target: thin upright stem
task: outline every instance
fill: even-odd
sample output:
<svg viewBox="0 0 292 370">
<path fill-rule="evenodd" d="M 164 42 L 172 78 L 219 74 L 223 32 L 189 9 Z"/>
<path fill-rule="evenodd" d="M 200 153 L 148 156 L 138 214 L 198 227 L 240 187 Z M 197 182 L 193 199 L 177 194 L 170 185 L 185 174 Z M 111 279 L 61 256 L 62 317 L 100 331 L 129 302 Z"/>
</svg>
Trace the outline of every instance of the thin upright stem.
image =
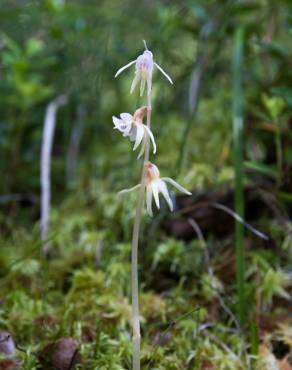
<svg viewBox="0 0 292 370">
<path fill-rule="evenodd" d="M 276 147 L 277 165 L 278 172 L 277 177 L 277 188 L 279 188 L 281 184 L 282 177 L 283 159 L 282 147 L 281 140 L 281 131 L 279 123 L 277 124 L 276 130 L 275 143 Z"/>
<path fill-rule="evenodd" d="M 244 217 L 244 205 L 243 182 L 243 102 L 242 79 L 242 69 L 243 49 L 244 33 L 242 28 L 238 28 L 235 32 L 234 39 L 233 62 L 233 146 L 234 158 L 235 180 L 235 211 L 240 217 L 242 220 Z M 245 282 L 244 278 L 245 268 L 244 241 L 244 235 L 243 226 L 240 222 L 236 222 L 235 227 L 236 260 L 237 289 L 238 295 L 238 315 L 241 326 L 245 325 L 246 315 L 245 288 Z"/>
<path fill-rule="evenodd" d="M 41 217 L 40 224 L 41 234 L 41 238 L 44 242 L 47 238 L 49 228 L 50 214 L 51 192 L 51 160 L 53 141 L 56 122 L 56 117 L 58 109 L 67 102 L 67 98 L 65 95 L 61 95 L 48 104 L 45 116 L 43 134 L 41 153 Z M 46 241 L 43 246 L 43 252 L 46 254 L 48 251 L 49 246 Z"/>
<path fill-rule="evenodd" d="M 138 272 L 138 254 L 139 234 L 141 222 L 142 212 L 145 197 L 146 177 L 145 165 L 149 160 L 149 150 L 150 152 L 149 138 L 147 138 L 144 156 L 144 160 L 141 178 L 141 186 L 139 191 L 137 204 L 134 223 L 133 229 L 132 246 L 131 274 L 132 286 L 132 314 L 133 336 L 133 361 L 132 370 L 140 370 L 140 346 L 141 338 L 140 329 L 139 306 Z M 151 127 L 151 92 L 147 96 L 147 125 L 150 130 Z"/>
</svg>

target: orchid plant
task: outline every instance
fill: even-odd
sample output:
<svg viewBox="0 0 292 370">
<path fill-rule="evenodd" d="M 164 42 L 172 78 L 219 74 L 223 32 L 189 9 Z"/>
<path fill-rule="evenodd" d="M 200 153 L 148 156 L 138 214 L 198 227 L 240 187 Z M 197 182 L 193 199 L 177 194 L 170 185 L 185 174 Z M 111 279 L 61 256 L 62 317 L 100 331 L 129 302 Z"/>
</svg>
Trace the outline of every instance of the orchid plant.
<svg viewBox="0 0 292 370">
<path fill-rule="evenodd" d="M 140 370 L 140 343 L 141 339 L 140 330 L 140 326 L 138 284 L 138 250 L 139 234 L 143 208 L 145 201 L 147 213 L 151 216 L 153 216 L 152 202 L 154 197 L 156 208 L 160 208 L 159 194 L 161 193 L 172 212 L 174 208 L 173 203 L 167 187 L 167 183 L 172 185 L 184 194 L 191 195 L 191 193 L 169 177 L 161 177 L 160 172 L 157 166 L 149 161 L 151 145 L 153 150 L 153 154 L 156 154 L 156 143 L 151 128 L 152 98 L 152 79 L 154 67 L 158 69 L 171 84 L 173 84 L 172 80 L 169 76 L 153 59 L 153 54 L 148 49 L 144 40 L 145 50 L 136 60 L 132 61 L 118 70 L 115 76 L 116 77 L 129 67 L 135 64 L 135 75 L 131 85 L 130 94 L 134 91 L 137 85 L 140 83 L 140 97 L 144 95 L 146 84 L 147 86 L 147 96 L 146 101 L 147 105 L 139 108 L 132 115 L 128 113 L 121 113 L 119 119 L 115 116 L 112 117 L 114 128 L 121 132 L 124 137 L 128 137 L 134 144 L 133 148 L 134 152 L 141 145 L 138 159 L 143 156 L 143 162 L 142 173 L 140 183 L 130 189 L 126 189 L 119 192 L 120 195 L 137 190 L 139 191 L 133 229 L 132 244 L 132 268 L 131 272 L 132 284 L 132 315 L 133 337 L 133 370 Z M 146 115 L 146 124 L 142 123 Z"/>
</svg>

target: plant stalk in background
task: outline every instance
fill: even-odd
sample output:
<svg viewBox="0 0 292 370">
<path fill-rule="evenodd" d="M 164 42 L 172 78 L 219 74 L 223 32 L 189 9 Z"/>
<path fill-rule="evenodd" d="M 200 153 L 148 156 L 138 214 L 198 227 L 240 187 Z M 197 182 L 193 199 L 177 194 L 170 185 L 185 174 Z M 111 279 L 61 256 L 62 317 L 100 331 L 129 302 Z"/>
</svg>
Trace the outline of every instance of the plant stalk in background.
<svg viewBox="0 0 292 370">
<path fill-rule="evenodd" d="M 242 69 L 243 47 L 244 33 L 242 27 L 235 30 L 234 38 L 233 61 L 233 142 L 234 158 L 235 180 L 235 212 L 242 218 L 244 218 L 244 206 L 243 183 L 243 104 L 242 81 Z M 238 318 L 241 325 L 245 323 L 246 308 L 245 299 L 245 292 L 244 271 L 245 267 L 244 256 L 244 230 L 243 225 L 239 222 L 235 222 L 235 229 L 236 261 L 236 271 L 238 300 Z"/>
<path fill-rule="evenodd" d="M 43 242 L 47 239 L 49 227 L 50 210 L 51 188 L 51 182 L 50 173 L 51 161 L 52 147 L 55 128 L 56 120 L 56 115 L 59 108 L 67 102 L 67 96 L 61 95 L 51 102 L 49 104 L 46 110 L 44 124 L 42 144 L 41 153 L 41 217 L 40 224 L 41 238 Z M 45 254 L 48 252 L 49 244 L 44 242 L 43 247 L 43 253 Z"/>
</svg>

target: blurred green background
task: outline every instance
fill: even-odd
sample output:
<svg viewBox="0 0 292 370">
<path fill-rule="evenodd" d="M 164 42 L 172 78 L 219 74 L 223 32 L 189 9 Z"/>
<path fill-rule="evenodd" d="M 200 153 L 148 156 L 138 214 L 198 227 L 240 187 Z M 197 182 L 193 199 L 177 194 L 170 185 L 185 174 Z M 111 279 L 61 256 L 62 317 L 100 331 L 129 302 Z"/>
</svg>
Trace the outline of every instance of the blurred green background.
<svg viewBox="0 0 292 370">
<path fill-rule="evenodd" d="M 85 190 L 92 179 L 106 181 L 108 188 L 116 191 L 135 182 L 139 173 L 136 160 L 129 149 L 131 145 L 113 130 L 111 117 L 123 111 L 132 113 L 140 102 L 137 94 L 129 95 L 129 89 L 134 70 L 128 70 L 116 80 L 114 75 L 118 68 L 137 57 L 143 50 L 142 40 L 146 39 L 156 61 L 161 64 L 174 80 L 174 86 L 170 86 L 157 71 L 154 75 L 154 89 L 153 130 L 158 142 L 159 154 L 158 165 L 170 175 L 183 174 L 185 186 L 194 188 L 211 187 L 232 180 L 231 131 L 232 81 L 231 64 L 233 32 L 239 24 L 245 27 L 243 78 L 245 102 L 245 157 L 248 166 L 277 178 L 277 151 L 275 141 L 276 131 L 281 130 L 283 166 L 290 166 L 292 160 L 290 127 L 292 98 L 291 91 L 291 3 L 287 1 L 198 1 L 101 1 L 8 1 L 2 0 L 0 15 L 1 28 L 0 45 L 0 146 L 1 194 L 31 194 L 39 197 L 39 163 L 43 123 L 46 106 L 56 95 L 67 94 L 69 103 L 59 111 L 55 136 L 52 168 L 53 202 L 64 198 L 66 194 L 80 186 Z M 76 167 L 68 169 L 68 155 L 75 131 L 79 145 Z"/>
</svg>

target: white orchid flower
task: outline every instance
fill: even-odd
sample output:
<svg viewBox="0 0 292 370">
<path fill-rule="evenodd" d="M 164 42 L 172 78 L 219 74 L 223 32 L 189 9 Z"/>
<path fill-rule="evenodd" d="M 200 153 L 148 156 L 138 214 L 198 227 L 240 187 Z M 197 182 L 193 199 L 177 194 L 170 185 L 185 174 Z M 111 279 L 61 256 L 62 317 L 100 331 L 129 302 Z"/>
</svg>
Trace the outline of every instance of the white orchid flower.
<svg viewBox="0 0 292 370">
<path fill-rule="evenodd" d="M 156 145 L 154 137 L 151 131 L 147 126 L 148 125 L 143 124 L 143 120 L 144 116 L 147 111 L 147 107 L 145 106 L 140 108 L 135 112 L 133 116 L 128 113 L 121 113 L 119 118 L 113 116 L 112 118 L 114 125 L 114 129 L 117 129 L 124 134 L 122 135 L 130 138 L 130 140 L 135 142 L 134 144 L 133 151 L 135 151 L 141 143 L 141 149 L 138 158 L 142 156 L 145 151 L 146 144 L 147 140 L 151 140 L 153 148 L 153 153 L 156 154 Z"/>
<path fill-rule="evenodd" d="M 153 60 L 153 56 L 152 52 L 148 50 L 145 42 L 144 42 L 146 50 L 141 55 L 140 54 L 136 60 L 132 61 L 118 70 L 115 76 L 115 79 L 119 75 L 125 70 L 134 64 L 136 68 L 135 72 L 135 76 L 132 82 L 130 92 L 131 94 L 134 90 L 140 81 L 140 96 L 143 96 L 146 84 L 147 82 L 147 92 L 149 96 L 152 88 L 152 75 L 154 66 L 164 75 L 171 84 L 173 84 L 173 82 L 169 75 Z"/>
<path fill-rule="evenodd" d="M 167 182 L 174 186 L 176 188 L 183 193 L 189 195 L 193 195 L 189 191 L 184 188 L 172 179 L 168 177 L 160 177 L 160 173 L 158 167 L 150 162 L 145 163 L 146 179 L 146 205 L 147 213 L 151 216 L 153 216 L 152 206 L 152 202 L 153 198 L 158 209 L 160 209 L 159 193 L 161 193 L 165 199 L 171 211 L 173 211 L 173 203 L 169 194 L 167 186 Z M 123 190 L 119 192 L 119 196 L 120 195 L 139 189 L 141 187 L 141 183 L 132 188 Z"/>
</svg>

